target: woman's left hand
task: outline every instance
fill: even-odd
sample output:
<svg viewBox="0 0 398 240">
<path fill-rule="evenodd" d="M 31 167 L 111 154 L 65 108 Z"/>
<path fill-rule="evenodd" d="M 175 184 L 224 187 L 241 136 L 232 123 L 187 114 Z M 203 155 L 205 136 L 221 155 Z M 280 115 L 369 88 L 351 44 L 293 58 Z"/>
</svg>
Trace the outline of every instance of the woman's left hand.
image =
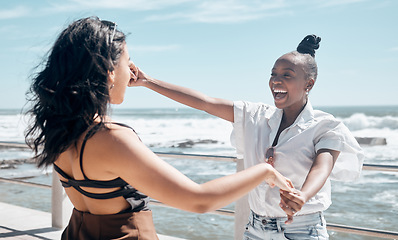
<svg viewBox="0 0 398 240">
<path fill-rule="evenodd" d="M 300 211 L 305 203 L 307 201 L 305 196 L 304 193 L 298 190 L 297 191 L 295 188 L 293 192 L 289 192 L 282 190 L 280 190 L 280 194 L 281 198 L 280 207 L 285 211 L 288 216 L 288 220 L 284 223 L 288 224 L 292 222 L 293 220 L 293 215 Z"/>
</svg>

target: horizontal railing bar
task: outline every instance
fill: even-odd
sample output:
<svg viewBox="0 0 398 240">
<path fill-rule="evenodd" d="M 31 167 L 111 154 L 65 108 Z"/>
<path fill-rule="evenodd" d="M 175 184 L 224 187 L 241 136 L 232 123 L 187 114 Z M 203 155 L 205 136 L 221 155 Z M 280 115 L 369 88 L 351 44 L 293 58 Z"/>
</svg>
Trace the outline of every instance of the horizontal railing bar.
<svg viewBox="0 0 398 240">
<path fill-rule="evenodd" d="M 14 142 L 0 141 L 0 147 L 11 148 L 30 148 L 24 143 Z"/>
<path fill-rule="evenodd" d="M 237 158 L 233 156 L 206 155 L 200 154 L 173 153 L 161 152 L 154 152 L 159 156 L 163 157 L 176 158 L 195 159 L 206 160 L 210 160 L 228 162 L 236 162 Z M 398 172 L 398 166 L 394 165 L 371 164 L 369 164 L 365 163 L 364 165 L 363 163 L 363 170 L 380 171 Z M 0 141 L 0 147 L 15 148 L 28 148 L 28 147 L 25 143 L 11 142 Z"/>
<path fill-rule="evenodd" d="M 164 157 L 179 158 L 190 159 L 209 160 L 219 161 L 232 162 L 236 162 L 237 160 L 237 158 L 233 156 L 229 156 L 211 155 L 196 154 L 178 153 L 174 153 L 158 152 L 154 152 L 159 156 Z"/>
<path fill-rule="evenodd" d="M 398 166 L 394 165 L 390 165 L 372 164 L 363 164 L 363 168 L 361 169 L 365 170 L 380 171 L 398 172 Z"/>
<path fill-rule="evenodd" d="M 389 231 L 366 228 L 349 226 L 337 224 L 329 223 L 327 225 L 328 230 L 333 231 L 343 232 L 347 233 L 360 235 L 367 236 L 377 237 L 391 239 L 398 239 L 398 232 Z"/>
<path fill-rule="evenodd" d="M 48 189 L 51 189 L 52 187 L 51 185 L 38 183 L 30 182 L 25 181 L 17 179 L 12 179 L 0 177 L 0 182 L 12 183 L 22 185 L 28 186 L 37 187 Z"/>
<path fill-rule="evenodd" d="M 207 213 L 210 213 L 220 215 L 229 216 L 234 217 L 234 211 L 232 210 L 225 209 L 221 208 Z M 159 201 L 152 199 L 150 199 L 150 204 L 153 205 L 157 206 L 173 208 L 173 207 L 167 205 Z"/>
</svg>

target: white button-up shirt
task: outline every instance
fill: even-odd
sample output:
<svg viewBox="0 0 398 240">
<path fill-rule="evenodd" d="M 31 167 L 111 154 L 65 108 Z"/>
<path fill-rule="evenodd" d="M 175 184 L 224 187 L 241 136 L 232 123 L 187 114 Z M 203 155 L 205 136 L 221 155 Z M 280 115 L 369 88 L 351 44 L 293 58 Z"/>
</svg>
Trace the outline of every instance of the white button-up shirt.
<svg viewBox="0 0 398 240">
<path fill-rule="evenodd" d="M 316 157 L 316 152 L 321 149 L 339 150 L 340 154 L 331 173 L 330 178 L 337 180 L 349 181 L 357 179 L 361 172 L 364 156 L 359 145 L 346 126 L 331 115 L 322 111 L 314 110 L 309 101 L 303 110 L 292 125 L 282 131 L 275 147 L 274 158 L 274 167 L 282 174 L 293 182 L 295 188 L 300 190 Z M 272 146 L 282 119 L 283 111 L 267 104 L 238 101 L 234 103 L 234 120 L 231 141 L 237 152 L 238 158 L 243 158 L 245 168 L 264 162 L 267 149 Z M 271 188 L 264 182 L 249 193 L 249 204 L 251 209 L 259 215 L 271 217 L 285 217 L 286 213 L 279 207 L 280 200 L 279 187 Z M 297 213 L 297 215 L 307 214 L 325 210 L 331 205 L 331 186 L 329 177 L 321 190 L 303 206 L 302 210 Z"/>
</svg>

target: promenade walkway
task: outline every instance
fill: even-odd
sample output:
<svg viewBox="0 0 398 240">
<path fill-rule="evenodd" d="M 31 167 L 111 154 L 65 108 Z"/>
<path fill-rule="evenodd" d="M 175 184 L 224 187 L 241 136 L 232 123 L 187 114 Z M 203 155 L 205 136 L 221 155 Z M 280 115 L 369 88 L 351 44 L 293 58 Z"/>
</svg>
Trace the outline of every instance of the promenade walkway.
<svg viewBox="0 0 398 240">
<path fill-rule="evenodd" d="M 62 231 L 61 229 L 51 227 L 51 213 L 35 210 L 0 202 L 0 239 L 5 240 L 18 240 L 16 239 L 25 240 L 55 240 L 60 239 Z M 162 235 L 158 235 L 160 240 L 183 240 L 183 239 Z"/>
</svg>

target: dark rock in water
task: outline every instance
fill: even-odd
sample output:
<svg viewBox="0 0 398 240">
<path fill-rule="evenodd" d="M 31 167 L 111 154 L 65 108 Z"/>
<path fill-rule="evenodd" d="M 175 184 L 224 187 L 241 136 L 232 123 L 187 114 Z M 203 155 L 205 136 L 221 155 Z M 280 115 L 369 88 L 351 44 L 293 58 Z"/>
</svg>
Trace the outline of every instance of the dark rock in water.
<svg viewBox="0 0 398 240">
<path fill-rule="evenodd" d="M 16 169 L 16 166 L 13 164 L 5 164 L 1 163 L 0 165 L 0 169 Z"/>
<path fill-rule="evenodd" d="M 174 144 L 170 147 L 177 148 L 190 148 L 195 144 L 194 141 L 190 140 L 188 140 L 186 141 L 175 144 Z"/>
<path fill-rule="evenodd" d="M 17 165 L 24 164 L 29 163 L 27 164 L 31 164 L 35 163 L 34 159 L 30 158 L 25 158 L 27 159 L 19 159 L 5 160 L 1 160 L 0 163 L 0 169 L 16 169 L 17 167 Z"/>
<path fill-rule="evenodd" d="M 218 141 L 210 139 L 205 139 L 203 140 L 186 140 L 182 142 L 177 143 L 172 145 L 171 147 L 176 148 L 191 148 L 196 144 L 214 144 L 218 142 Z"/>
<path fill-rule="evenodd" d="M 386 138 L 376 137 L 355 137 L 357 141 L 360 145 L 372 145 L 370 146 L 379 145 L 387 145 L 387 143 Z"/>
</svg>

